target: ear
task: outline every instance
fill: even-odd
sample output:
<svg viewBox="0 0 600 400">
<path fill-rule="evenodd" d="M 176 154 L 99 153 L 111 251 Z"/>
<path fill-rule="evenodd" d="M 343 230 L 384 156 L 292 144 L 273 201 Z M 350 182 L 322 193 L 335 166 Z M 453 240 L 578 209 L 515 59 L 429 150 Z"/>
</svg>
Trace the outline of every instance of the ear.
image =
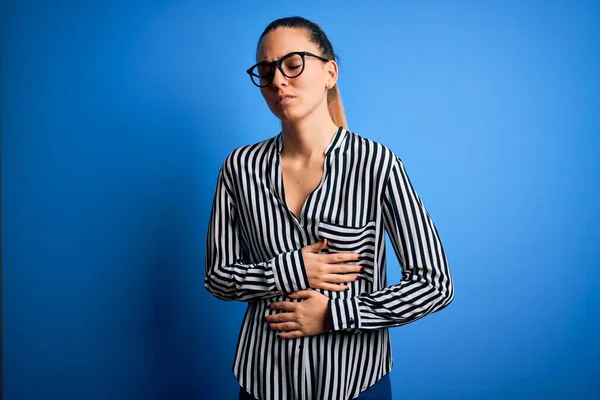
<svg viewBox="0 0 600 400">
<path fill-rule="evenodd" d="M 334 87 L 337 82 L 338 74 L 338 65 L 336 61 L 332 60 L 330 60 L 324 66 L 327 77 L 326 85 L 327 89 L 330 89 Z"/>
</svg>

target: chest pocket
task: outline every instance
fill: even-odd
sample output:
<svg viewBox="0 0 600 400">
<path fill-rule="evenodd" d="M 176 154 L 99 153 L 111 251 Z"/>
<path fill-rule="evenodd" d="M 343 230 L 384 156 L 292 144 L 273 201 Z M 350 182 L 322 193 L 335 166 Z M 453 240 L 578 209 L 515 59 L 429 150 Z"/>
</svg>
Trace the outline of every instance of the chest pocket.
<svg viewBox="0 0 600 400">
<path fill-rule="evenodd" d="M 372 284 L 374 280 L 374 266 L 376 231 L 376 223 L 373 219 L 365 225 L 360 227 L 354 227 L 336 224 L 323 221 L 318 221 L 318 232 L 320 239 L 325 238 L 329 241 L 327 248 L 330 253 L 345 252 L 354 252 L 358 254 L 363 258 L 359 261 L 350 263 L 357 263 L 366 269 L 361 275 Z"/>
</svg>

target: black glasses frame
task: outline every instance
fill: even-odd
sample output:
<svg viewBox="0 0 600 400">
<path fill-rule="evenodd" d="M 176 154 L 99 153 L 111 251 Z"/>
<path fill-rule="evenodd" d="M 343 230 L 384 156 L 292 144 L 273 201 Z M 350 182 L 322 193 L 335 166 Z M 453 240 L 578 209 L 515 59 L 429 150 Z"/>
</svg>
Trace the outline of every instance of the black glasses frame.
<svg viewBox="0 0 600 400">
<path fill-rule="evenodd" d="M 310 56 L 318 59 L 324 62 L 330 61 L 330 59 L 325 58 L 315 54 L 305 51 L 300 51 L 296 52 L 292 52 L 285 55 L 281 59 L 270 62 L 263 61 L 256 64 L 246 70 L 251 80 L 254 85 L 262 88 L 267 86 L 271 84 L 274 78 L 275 72 L 275 67 L 277 67 L 282 74 L 286 77 L 290 79 L 295 78 L 299 76 L 303 73 L 306 63 L 305 62 L 305 57 Z M 295 55 L 300 55 L 302 59 L 302 68 L 300 72 L 296 75 L 292 76 L 287 75 L 284 71 L 282 67 L 283 61 L 290 57 Z M 261 78 L 259 75 L 252 72 L 256 67 L 264 65 L 270 67 L 269 77 L 268 83 L 261 85 L 256 83 L 253 77 L 258 78 L 259 83 Z"/>
</svg>

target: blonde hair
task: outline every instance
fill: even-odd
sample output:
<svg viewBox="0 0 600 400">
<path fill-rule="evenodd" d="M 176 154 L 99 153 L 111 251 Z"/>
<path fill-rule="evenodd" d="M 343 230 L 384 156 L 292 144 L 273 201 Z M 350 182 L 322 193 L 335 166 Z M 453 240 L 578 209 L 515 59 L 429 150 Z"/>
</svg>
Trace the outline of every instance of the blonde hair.
<svg viewBox="0 0 600 400">
<path fill-rule="evenodd" d="M 327 97 L 327 101 L 329 113 L 333 121 L 336 125 L 344 127 L 346 129 L 348 129 L 346 118 L 337 83 L 328 91 Z"/>
</svg>

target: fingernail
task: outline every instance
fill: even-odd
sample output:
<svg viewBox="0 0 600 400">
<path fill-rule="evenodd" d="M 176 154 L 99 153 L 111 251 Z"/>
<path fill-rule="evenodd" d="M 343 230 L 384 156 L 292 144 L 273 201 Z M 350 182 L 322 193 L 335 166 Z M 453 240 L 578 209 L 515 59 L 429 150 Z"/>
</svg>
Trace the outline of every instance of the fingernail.
<svg viewBox="0 0 600 400">
<path fill-rule="evenodd" d="M 364 267 L 361 267 L 360 272 L 364 272 Z"/>
</svg>

